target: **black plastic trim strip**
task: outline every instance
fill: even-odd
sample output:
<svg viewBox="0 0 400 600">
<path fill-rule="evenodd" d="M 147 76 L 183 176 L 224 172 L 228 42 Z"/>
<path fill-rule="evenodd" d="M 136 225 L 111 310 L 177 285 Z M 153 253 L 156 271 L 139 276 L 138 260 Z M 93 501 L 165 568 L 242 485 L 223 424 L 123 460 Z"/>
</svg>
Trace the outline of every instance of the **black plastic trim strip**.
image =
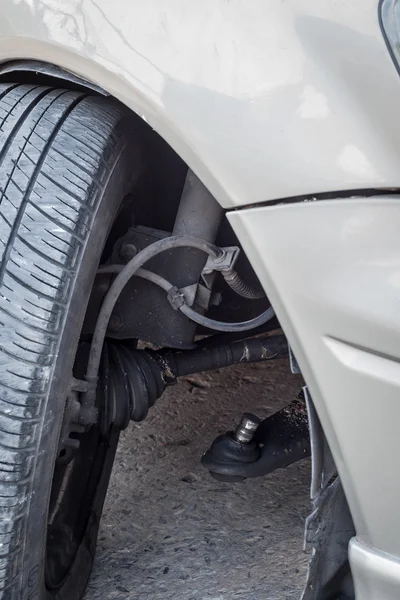
<svg viewBox="0 0 400 600">
<path fill-rule="evenodd" d="M 356 189 L 327 192 L 288 197 L 272 200 L 251 203 L 239 206 L 229 210 L 226 212 L 234 212 L 242 210 L 260 207 L 271 206 L 300 203 L 309 203 L 326 200 L 347 199 L 361 199 L 376 196 L 399 196 L 400 200 L 400 187 L 397 188 Z"/>
</svg>

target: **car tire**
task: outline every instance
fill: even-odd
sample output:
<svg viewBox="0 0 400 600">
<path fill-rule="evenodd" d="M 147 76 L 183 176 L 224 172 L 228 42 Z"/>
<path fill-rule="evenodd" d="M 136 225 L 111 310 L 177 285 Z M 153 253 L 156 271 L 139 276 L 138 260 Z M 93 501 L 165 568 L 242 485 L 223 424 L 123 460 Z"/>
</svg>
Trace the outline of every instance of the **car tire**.
<svg viewBox="0 0 400 600">
<path fill-rule="evenodd" d="M 92 566 L 99 523 L 119 434 L 111 428 L 106 434 L 95 426 L 81 435 L 81 451 L 64 467 L 60 459 L 59 440 L 81 329 L 96 271 L 107 236 L 122 200 L 131 189 L 140 171 L 140 155 L 130 115 L 116 103 L 105 97 L 74 91 L 35 85 L 0 83 L 0 490 L 0 598 L 6 600 L 79 600 L 83 595 Z M 68 493 L 54 488 L 60 468 L 67 469 L 74 486 Z"/>
</svg>

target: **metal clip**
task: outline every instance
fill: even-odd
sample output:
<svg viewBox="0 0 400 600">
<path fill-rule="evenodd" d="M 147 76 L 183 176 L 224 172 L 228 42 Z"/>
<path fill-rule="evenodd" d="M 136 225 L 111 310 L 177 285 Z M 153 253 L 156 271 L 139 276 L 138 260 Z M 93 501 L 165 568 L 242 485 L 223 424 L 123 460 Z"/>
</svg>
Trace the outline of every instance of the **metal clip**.
<svg viewBox="0 0 400 600">
<path fill-rule="evenodd" d="M 217 256 L 209 255 L 208 259 L 204 268 L 203 267 L 202 275 L 206 275 L 210 274 L 214 271 L 226 271 L 232 269 L 238 257 L 241 248 L 234 246 L 231 247 L 226 247 L 220 248 L 221 254 Z"/>
<path fill-rule="evenodd" d="M 227 247 L 220 248 L 221 252 L 218 256 L 214 256 L 210 255 L 202 272 L 202 278 L 205 284 L 209 289 L 212 287 L 213 275 L 216 272 L 228 271 L 233 268 L 240 253 L 240 248 L 235 246 Z"/>
</svg>

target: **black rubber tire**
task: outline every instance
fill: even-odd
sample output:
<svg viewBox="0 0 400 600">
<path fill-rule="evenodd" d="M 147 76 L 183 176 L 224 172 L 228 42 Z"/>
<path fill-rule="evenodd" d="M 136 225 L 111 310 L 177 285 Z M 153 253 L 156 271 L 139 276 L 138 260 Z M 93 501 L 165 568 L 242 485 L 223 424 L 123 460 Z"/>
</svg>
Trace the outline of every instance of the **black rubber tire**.
<svg viewBox="0 0 400 600">
<path fill-rule="evenodd" d="M 103 246 L 121 200 L 131 188 L 140 171 L 140 157 L 129 115 L 113 101 L 78 91 L 68 91 L 38 86 L 1 83 L 0 88 L 0 462 L 0 599 L 8 600 L 77 600 L 82 597 L 92 565 L 98 525 L 116 446 L 116 437 L 111 440 L 107 459 L 98 485 L 91 515 L 76 559 L 60 588 L 50 593 L 46 588 L 44 573 L 48 505 L 59 435 L 70 377 L 88 299 Z"/>
</svg>

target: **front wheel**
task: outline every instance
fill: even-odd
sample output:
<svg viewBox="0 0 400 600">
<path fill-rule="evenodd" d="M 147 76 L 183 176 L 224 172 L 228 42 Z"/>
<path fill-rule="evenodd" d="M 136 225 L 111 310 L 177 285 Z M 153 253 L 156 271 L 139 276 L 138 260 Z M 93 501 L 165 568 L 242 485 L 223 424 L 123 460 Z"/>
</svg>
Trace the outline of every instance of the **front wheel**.
<svg viewBox="0 0 400 600">
<path fill-rule="evenodd" d="M 111 429 L 105 434 L 97 425 L 84 432 L 71 425 L 69 440 L 60 440 L 60 431 L 65 436 L 65 420 L 70 418 L 71 374 L 78 376 L 84 371 L 86 348 L 79 338 L 94 277 L 106 239 L 123 197 L 129 192 L 139 170 L 139 157 L 129 117 L 120 107 L 107 99 L 77 92 L 30 85 L 0 84 L 0 482 L 0 598 L 7 600 L 77 600 L 82 597 L 92 565 L 99 521 L 119 435 Z"/>
</svg>

